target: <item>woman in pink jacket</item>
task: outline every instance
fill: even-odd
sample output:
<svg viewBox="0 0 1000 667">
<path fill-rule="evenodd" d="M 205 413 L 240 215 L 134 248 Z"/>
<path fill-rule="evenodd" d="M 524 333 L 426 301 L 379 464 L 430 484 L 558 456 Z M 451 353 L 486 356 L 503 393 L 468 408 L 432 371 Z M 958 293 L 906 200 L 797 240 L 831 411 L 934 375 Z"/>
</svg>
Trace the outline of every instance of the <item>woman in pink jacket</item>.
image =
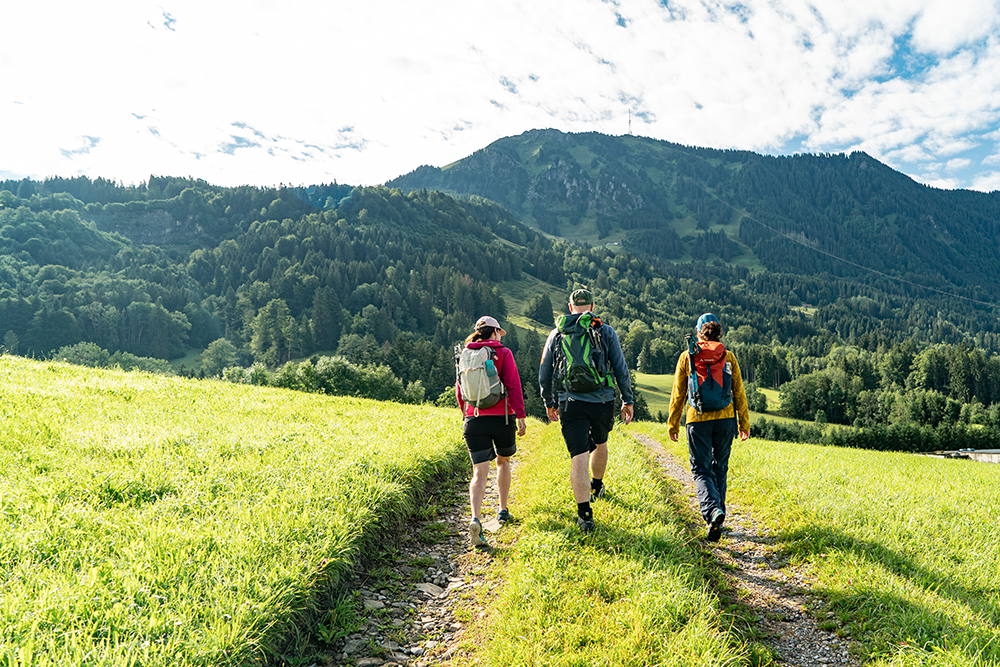
<svg viewBox="0 0 1000 667">
<path fill-rule="evenodd" d="M 526 431 L 524 402 L 520 379 L 511 351 L 500 343 L 500 337 L 506 334 L 494 317 L 484 316 L 477 321 L 474 332 L 465 340 L 465 347 L 471 349 L 490 347 L 494 350 L 493 362 L 506 392 L 505 398 L 489 408 L 478 408 L 463 400 L 460 386 L 456 381 L 456 395 L 464 416 L 463 431 L 473 465 L 473 473 L 469 488 L 473 519 L 470 523 L 470 540 L 473 546 L 482 547 L 490 546 L 484 537 L 480 518 L 482 505 L 491 460 L 497 461 L 497 483 L 500 505 L 497 519 L 502 523 L 511 519 L 507 504 L 511 478 L 510 457 L 516 452 L 515 431 L 517 436 L 523 436 Z"/>
</svg>

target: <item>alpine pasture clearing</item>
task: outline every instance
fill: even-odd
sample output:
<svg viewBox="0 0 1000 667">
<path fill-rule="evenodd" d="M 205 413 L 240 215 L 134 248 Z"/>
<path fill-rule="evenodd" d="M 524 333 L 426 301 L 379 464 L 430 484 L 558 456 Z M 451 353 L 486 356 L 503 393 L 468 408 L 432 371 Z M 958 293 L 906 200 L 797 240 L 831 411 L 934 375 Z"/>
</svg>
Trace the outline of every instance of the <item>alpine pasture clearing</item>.
<svg viewBox="0 0 1000 667">
<path fill-rule="evenodd" d="M 877 452 L 753 439 L 735 443 L 730 464 L 728 499 L 769 522 L 782 550 L 797 562 L 808 564 L 816 576 L 815 592 L 827 599 L 834 616 L 826 621 L 862 643 L 865 659 L 878 666 L 1000 666 L 1000 503 L 1000 466 L 898 453 Z M 638 423 L 634 427 L 657 439 L 683 461 L 688 460 L 685 442 L 670 443 L 665 425 Z"/>
<path fill-rule="evenodd" d="M 378 539 L 379 529 L 413 508 L 415 495 L 432 479 L 457 472 L 468 461 L 456 412 L 237 385 L 86 368 L 1 356 L 0 363 L 0 563 L 3 589 L 0 598 L 0 652 L 6 665 L 243 665 L 277 652 L 315 615 L 317 602 L 332 594 L 360 551 Z"/>
</svg>

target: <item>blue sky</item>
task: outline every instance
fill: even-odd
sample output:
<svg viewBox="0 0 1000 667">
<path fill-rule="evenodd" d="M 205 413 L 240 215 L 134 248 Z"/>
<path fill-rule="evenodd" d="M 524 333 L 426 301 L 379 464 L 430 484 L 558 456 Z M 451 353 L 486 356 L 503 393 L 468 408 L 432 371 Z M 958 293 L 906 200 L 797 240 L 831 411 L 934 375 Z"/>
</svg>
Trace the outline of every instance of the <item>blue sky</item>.
<svg viewBox="0 0 1000 667">
<path fill-rule="evenodd" d="M 1000 4 L 995 0 L 884 0 L 706 2 L 701 0 L 495 0 L 240 1 L 232 2 L 118 0 L 89 3 L 39 0 L 7 5 L 0 28 L 0 178 L 88 175 L 138 184 L 151 174 L 193 176 L 221 185 L 331 182 L 376 185 L 425 164 L 444 166 L 502 137 L 537 128 L 625 134 L 632 111 L 632 133 L 686 144 L 781 154 L 862 150 L 923 183 L 945 188 L 1000 189 Z"/>
</svg>

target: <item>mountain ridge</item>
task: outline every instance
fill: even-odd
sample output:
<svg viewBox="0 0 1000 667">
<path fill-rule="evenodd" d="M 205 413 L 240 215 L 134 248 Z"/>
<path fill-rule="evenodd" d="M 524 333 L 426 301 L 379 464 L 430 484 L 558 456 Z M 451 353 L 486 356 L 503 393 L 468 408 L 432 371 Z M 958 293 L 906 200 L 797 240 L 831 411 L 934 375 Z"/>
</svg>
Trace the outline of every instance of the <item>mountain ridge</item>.
<svg viewBox="0 0 1000 667">
<path fill-rule="evenodd" d="M 701 148 L 627 135 L 615 137 L 593 133 L 570 134 L 548 129 L 502 138 L 469 156 L 439 169 L 425 165 L 385 184 L 402 189 L 438 189 L 456 195 L 479 195 L 504 205 L 527 224 L 555 236 L 588 243 L 618 242 L 636 253 L 673 261 L 707 260 L 714 255 L 724 261 L 772 271 L 866 279 L 868 271 L 977 299 L 1000 297 L 1000 246 L 982 240 L 1000 237 L 1000 194 L 941 190 L 918 183 L 864 153 L 768 156 L 746 151 Z M 811 253 L 810 246 L 826 254 Z"/>
</svg>

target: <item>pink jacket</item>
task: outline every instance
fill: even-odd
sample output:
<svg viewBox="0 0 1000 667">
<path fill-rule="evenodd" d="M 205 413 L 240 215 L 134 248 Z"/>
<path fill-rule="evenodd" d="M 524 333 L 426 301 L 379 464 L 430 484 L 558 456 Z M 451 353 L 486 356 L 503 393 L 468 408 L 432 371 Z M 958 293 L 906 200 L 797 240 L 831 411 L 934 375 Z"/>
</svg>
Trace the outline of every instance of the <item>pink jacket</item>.
<svg viewBox="0 0 1000 667">
<path fill-rule="evenodd" d="M 492 407 L 478 410 L 478 416 L 514 414 L 518 418 L 525 418 L 524 401 L 520 379 L 512 353 L 498 341 L 492 340 L 486 340 L 469 343 L 466 348 L 476 349 L 486 346 L 494 348 L 494 362 L 497 367 L 501 381 L 507 393 L 507 400 L 502 400 Z M 460 387 L 456 381 L 456 397 L 465 416 L 477 416 L 476 407 L 463 401 Z"/>
</svg>

